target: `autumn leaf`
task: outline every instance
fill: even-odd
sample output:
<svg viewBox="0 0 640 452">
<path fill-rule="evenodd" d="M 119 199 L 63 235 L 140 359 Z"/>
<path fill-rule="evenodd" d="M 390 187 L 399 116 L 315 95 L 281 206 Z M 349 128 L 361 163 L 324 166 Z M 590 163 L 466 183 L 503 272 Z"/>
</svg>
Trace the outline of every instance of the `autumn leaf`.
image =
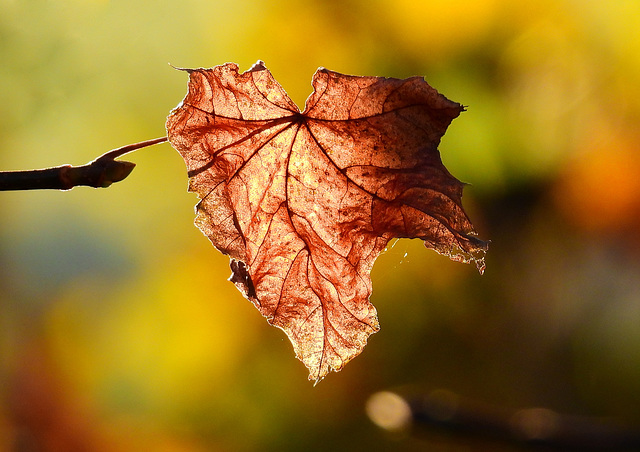
<svg viewBox="0 0 640 452">
<path fill-rule="evenodd" d="M 440 95 L 420 77 L 406 79 L 348 76 L 320 68 L 313 78 L 313 90 L 302 113 L 260 61 L 247 72 L 239 73 L 237 64 L 229 63 L 209 69 L 189 69 L 188 93 L 180 105 L 173 110 L 167 120 L 168 140 L 186 161 L 191 190 L 200 196 L 195 223 L 219 250 L 231 257 L 232 281 L 271 323 L 285 331 L 292 343 L 297 356 L 310 370 L 309 378 L 318 381 L 332 370 L 337 371 L 363 350 L 369 336 L 380 329 L 376 311 L 368 299 L 372 291 L 370 271 L 376 258 L 391 238 L 421 238 L 427 247 L 458 261 L 475 262 L 482 273 L 487 243 L 476 238 L 474 230 L 461 205 L 462 183 L 449 174 L 441 162 L 437 146 L 448 125 L 464 108 Z"/>
</svg>

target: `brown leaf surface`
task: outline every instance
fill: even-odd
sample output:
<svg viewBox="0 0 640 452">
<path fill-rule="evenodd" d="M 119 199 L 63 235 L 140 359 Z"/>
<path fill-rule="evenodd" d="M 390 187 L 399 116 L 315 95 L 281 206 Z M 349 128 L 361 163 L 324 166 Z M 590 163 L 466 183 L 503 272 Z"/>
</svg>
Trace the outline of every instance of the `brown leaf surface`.
<svg viewBox="0 0 640 452">
<path fill-rule="evenodd" d="M 297 356 L 310 369 L 310 379 L 319 380 L 332 370 L 337 371 L 361 352 L 369 336 L 379 329 L 376 311 L 369 299 L 372 289 L 369 270 L 390 239 L 398 237 L 422 238 L 426 246 L 461 262 L 475 261 L 482 273 L 487 243 L 475 238 L 474 230 L 460 204 L 463 184 L 450 175 L 441 162 L 437 146 L 448 125 L 464 108 L 440 95 L 421 78 L 400 79 L 350 76 L 320 68 L 313 77 L 313 91 L 302 113 L 260 61 L 247 72 L 239 73 L 237 64 L 229 63 L 209 69 L 189 70 L 188 94 L 167 119 L 168 140 L 185 160 L 190 178 L 189 189 L 199 195 L 196 224 L 218 249 L 231 257 L 232 281 L 272 324 L 284 330 L 292 343 Z"/>
</svg>

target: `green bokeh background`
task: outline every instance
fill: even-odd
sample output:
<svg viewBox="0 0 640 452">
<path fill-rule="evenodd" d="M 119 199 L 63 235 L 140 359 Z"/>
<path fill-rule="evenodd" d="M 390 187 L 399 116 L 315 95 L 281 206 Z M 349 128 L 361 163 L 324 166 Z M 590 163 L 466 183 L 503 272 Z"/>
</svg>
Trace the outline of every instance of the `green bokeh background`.
<svg viewBox="0 0 640 452">
<path fill-rule="evenodd" d="M 187 75 L 170 67 L 209 67 L 233 60 L 244 70 L 261 58 L 299 106 L 311 92 L 310 78 L 318 66 L 349 74 L 405 77 L 421 75 L 442 94 L 469 107 L 451 126 L 440 147 L 445 164 L 456 177 L 468 183 L 463 201 L 482 238 L 492 240 L 485 275 L 427 250 L 418 241 L 395 241 L 373 267 L 373 299 L 383 329 L 371 338 L 363 354 L 314 387 L 283 333 L 271 327 L 228 281 L 228 259 L 217 252 L 193 225 L 195 196 L 188 193 L 184 162 L 166 143 L 129 155 L 138 166 L 129 178 L 103 191 L 80 187 L 68 192 L 4 192 L 0 196 L 0 451 L 177 451 L 517 450 L 516 446 L 426 431 L 426 435 L 388 434 L 368 420 L 364 406 L 371 395 L 384 389 L 428 394 L 439 387 L 506 410 L 539 405 L 568 414 L 604 416 L 640 425 L 640 65 L 640 3 L 636 1 L 379 0 L 279 1 L 0 0 L 0 170 L 86 163 L 111 148 L 164 135 L 164 119 L 185 95 Z"/>
</svg>

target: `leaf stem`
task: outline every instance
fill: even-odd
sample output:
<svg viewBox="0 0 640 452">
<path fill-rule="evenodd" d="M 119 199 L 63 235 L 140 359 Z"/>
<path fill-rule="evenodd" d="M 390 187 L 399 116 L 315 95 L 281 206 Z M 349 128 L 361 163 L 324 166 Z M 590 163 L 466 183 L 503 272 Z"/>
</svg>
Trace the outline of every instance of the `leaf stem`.
<svg viewBox="0 0 640 452">
<path fill-rule="evenodd" d="M 126 178 L 132 171 L 135 166 L 132 162 L 114 160 L 129 152 L 167 141 L 167 137 L 162 137 L 123 146 L 106 153 L 89 163 L 81 166 L 64 165 L 45 169 L 18 171 L 0 171 L 0 191 L 46 189 L 68 190 L 76 186 L 90 186 L 96 188 L 102 188 L 107 187 Z"/>
</svg>

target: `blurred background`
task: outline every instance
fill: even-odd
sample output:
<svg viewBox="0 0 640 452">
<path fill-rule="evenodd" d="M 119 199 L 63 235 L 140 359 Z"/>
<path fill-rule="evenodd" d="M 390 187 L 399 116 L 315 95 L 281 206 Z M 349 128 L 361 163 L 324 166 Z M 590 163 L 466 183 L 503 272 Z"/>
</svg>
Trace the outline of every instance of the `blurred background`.
<svg viewBox="0 0 640 452">
<path fill-rule="evenodd" d="M 431 428 L 390 432 L 378 427 L 366 414 L 367 401 L 379 391 L 413 394 L 449 394 L 506 411 L 536 406 L 568 415 L 603 418 L 622 425 L 640 426 L 640 7 L 636 0 L 542 0 L 515 2 L 504 0 L 383 0 L 277 1 L 0 0 L 0 170 L 13 170 L 86 163 L 109 149 L 164 135 L 165 116 L 185 96 L 187 75 L 169 67 L 209 67 L 233 60 L 245 71 L 260 58 L 300 107 L 310 92 L 311 76 L 319 65 L 347 74 L 404 77 L 420 75 L 446 96 L 469 107 L 451 126 L 440 147 L 445 164 L 455 176 L 466 183 L 464 205 L 483 239 L 492 240 L 485 275 L 434 253 L 415 240 L 394 241 L 373 267 L 373 298 L 382 326 L 361 355 L 314 387 L 282 331 L 272 328 L 229 282 L 228 258 L 217 252 L 193 225 L 196 196 L 188 193 L 184 162 L 167 143 L 126 156 L 138 166 L 129 178 L 107 189 L 76 188 L 68 192 L 0 192 L 0 451 L 133 451 L 186 452 L 219 451 L 428 450 L 441 451 L 520 450 L 518 444 Z"/>
</svg>

